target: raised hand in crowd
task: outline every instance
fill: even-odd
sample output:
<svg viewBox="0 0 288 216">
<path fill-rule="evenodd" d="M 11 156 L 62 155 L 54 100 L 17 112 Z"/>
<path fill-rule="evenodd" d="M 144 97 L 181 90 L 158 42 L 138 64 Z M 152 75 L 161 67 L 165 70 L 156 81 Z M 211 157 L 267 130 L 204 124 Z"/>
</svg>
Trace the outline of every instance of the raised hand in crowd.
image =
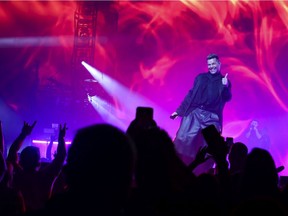
<svg viewBox="0 0 288 216">
<path fill-rule="evenodd" d="M 14 165 L 18 163 L 18 152 L 20 149 L 26 137 L 31 134 L 31 133 L 35 126 L 37 122 L 38 121 L 34 121 L 32 125 L 28 124 L 25 120 L 21 131 L 21 132 L 17 138 L 14 141 L 9 149 L 8 155 L 7 158 L 7 162 L 11 163 Z"/>
<path fill-rule="evenodd" d="M 51 135 L 50 138 L 50 140 L 46 150 L 46 160 L 47 158 L 50 162 L 52 159 L 52 154 L 51 150 L 52 152 L 53 143 L 56 139 L 55 135 Z"/>
<path fill-rule="evenodd" d="M 21 134 L 26 136 L 30 135 L 37 122 L 38 121 L 34 121 L 32 125 L 29 124 L 25 121 L 24 120 L 24 124 L 22 128 Z"/>
<path fill-rule="evenodd" d="M 62 127 L 61 123 L 59 126 L 58 142 L 57 151 L 56 149 L 56 154 L 54 155 L 55 165 L 58 166 L 62 166 L 66 157 L 66 151 L 65 140 L 66 132 L 68 128 L 67 127 L 65 122 Z"/>
<path fill-rule="evenodd" d="M 66 123 L 64 123 L 63 127 L 60 123 L 59 128 L 60 126 L 58 138 L 62 140 L 64 140 L 65 136 L 66 136 L 66 132 L 68 128 L 67 129 Z"/>
</svg>

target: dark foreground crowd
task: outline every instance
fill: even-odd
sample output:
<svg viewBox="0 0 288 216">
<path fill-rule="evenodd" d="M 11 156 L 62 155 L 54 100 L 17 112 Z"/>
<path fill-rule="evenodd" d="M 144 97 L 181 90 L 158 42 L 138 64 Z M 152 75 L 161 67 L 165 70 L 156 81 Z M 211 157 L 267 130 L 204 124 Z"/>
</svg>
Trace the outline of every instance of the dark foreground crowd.
<svg viewBox="0 0 288 216">
<path fill-rule="evenodd" d="M 166 131 L 157 126 L 156 122 L 138 122 L 134 119 L 125 132 L 114 126 L 107 124 L 97 124 L 78 129 L 68 150 L 65 145 L 66 124 L 60 125 L 59 130 L 57 152 L 51 157 L 51 150 L 52 138 L 47 150 L 48 154 L 46 160 L 41 160 L 39 149 L 34 146 L 28 146 L 19 152 L 26 137 L 31 134 L 37 122 L 30 124 L 25 122 L 19 135 L 11 145 L 7 153 L 7 157 L 4 157 L 4 142 L 1 124 L 0 175 L 0 216 L 59 215 L 87 215 L 152 216 L 220 215 L 227 216 L 250 215 L 288 215 L 288 191 L 286 186 L 279 186 L 279 172 L 269 151 L 259 148 L 254 148 L 249 153 L 245 144 L 237 142 L 228 147 L 223 138 L 215 140 L 217 148 L 205 147 L 199 149 L 195 159 L 188 165 L 183 163 L 175 150 L 173 142 Z M 212 157 L 216 163 L 214 169 L 197 175 L 192 171 L 206 161 L 208 157 Z"/>
</svg>

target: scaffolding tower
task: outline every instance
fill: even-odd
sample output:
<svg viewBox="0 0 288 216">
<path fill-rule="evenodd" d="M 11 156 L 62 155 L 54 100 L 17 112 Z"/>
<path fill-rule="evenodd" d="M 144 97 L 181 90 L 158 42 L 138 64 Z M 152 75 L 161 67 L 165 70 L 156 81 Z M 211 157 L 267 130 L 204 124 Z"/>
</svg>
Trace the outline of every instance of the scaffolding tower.
<svg viewBox="0 0 288 216">
<path fill-rule="evenodd" d="M 72 60 L 72 82 L 73 94 L 76 99 L 76 103 L 83 103 L 87 98 L 87 80 L 93 79 L 90 73 L 84 67 L 80 62 L 84 61 L 92 66 L 94 62 L 94 57 L 96 36 L 96 32 L 97 16 L 98 10 L 94 1 L 88 2 L 82 1 L 84 2 L 78 2 L 77 8 L 74 15 L 74 26 L 75 30 L 74 37 L 74 44 Z"/>
<path fill-rule="evenodd" d="M 109 44 L 113 44 L 111 37 L 112 34 L 114 36 L 117 31 L 118 21 L 118 13 L 114 6 L 117 1 L 77 1 L 77 7 L 74 14 L 74 44 L 72 58 L 72 93 L 74 100 L 73 108 L 74 110 L 73 116 L 77 119 L 88 118 L 88 119 L 92 117 L 87 114 L 94 111 L 90 110 L 93 109 L 89 100 L 88 96 L 96 92 L 99 96 L 99 93 L 104 90 L 101 86 L 93 77 L 81 63 L 83 61 L 93 66 L 95 65 L 95 49 L 97 34 L 97 21 L 100 12 L 102 14 L 105 20 L 105 28 L 109 29 L 105 36 L 109 42 Z"/>
</svg>

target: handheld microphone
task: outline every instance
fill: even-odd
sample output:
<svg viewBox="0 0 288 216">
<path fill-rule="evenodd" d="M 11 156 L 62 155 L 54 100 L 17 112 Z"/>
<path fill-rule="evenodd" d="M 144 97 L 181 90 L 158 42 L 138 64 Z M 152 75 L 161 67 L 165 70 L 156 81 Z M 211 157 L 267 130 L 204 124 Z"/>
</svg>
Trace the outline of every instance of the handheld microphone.
<svg viewBox="0 0 288 216">
<path fill-rule="evenodd" d="M 170 115 L 170 119 L 174 119 L 173 120 L 178 116 L 176 115 Z"/>
</svg>

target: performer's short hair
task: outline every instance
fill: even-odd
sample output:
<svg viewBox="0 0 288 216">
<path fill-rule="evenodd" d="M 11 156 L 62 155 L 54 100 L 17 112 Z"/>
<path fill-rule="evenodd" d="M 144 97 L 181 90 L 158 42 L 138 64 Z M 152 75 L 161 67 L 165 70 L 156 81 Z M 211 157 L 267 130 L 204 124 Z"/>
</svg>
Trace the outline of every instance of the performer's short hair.
<svg viewBox="0 0 288 216">
<path fill-rule="evenodd" d="M 208 55 L 206 59 L 209 60 L 210 59 L 214 59 L 214 58 L 218 60 L 216 61 L 220 61 L 219 56 L 215 54 L 212 53 Z"/>
</svg>

